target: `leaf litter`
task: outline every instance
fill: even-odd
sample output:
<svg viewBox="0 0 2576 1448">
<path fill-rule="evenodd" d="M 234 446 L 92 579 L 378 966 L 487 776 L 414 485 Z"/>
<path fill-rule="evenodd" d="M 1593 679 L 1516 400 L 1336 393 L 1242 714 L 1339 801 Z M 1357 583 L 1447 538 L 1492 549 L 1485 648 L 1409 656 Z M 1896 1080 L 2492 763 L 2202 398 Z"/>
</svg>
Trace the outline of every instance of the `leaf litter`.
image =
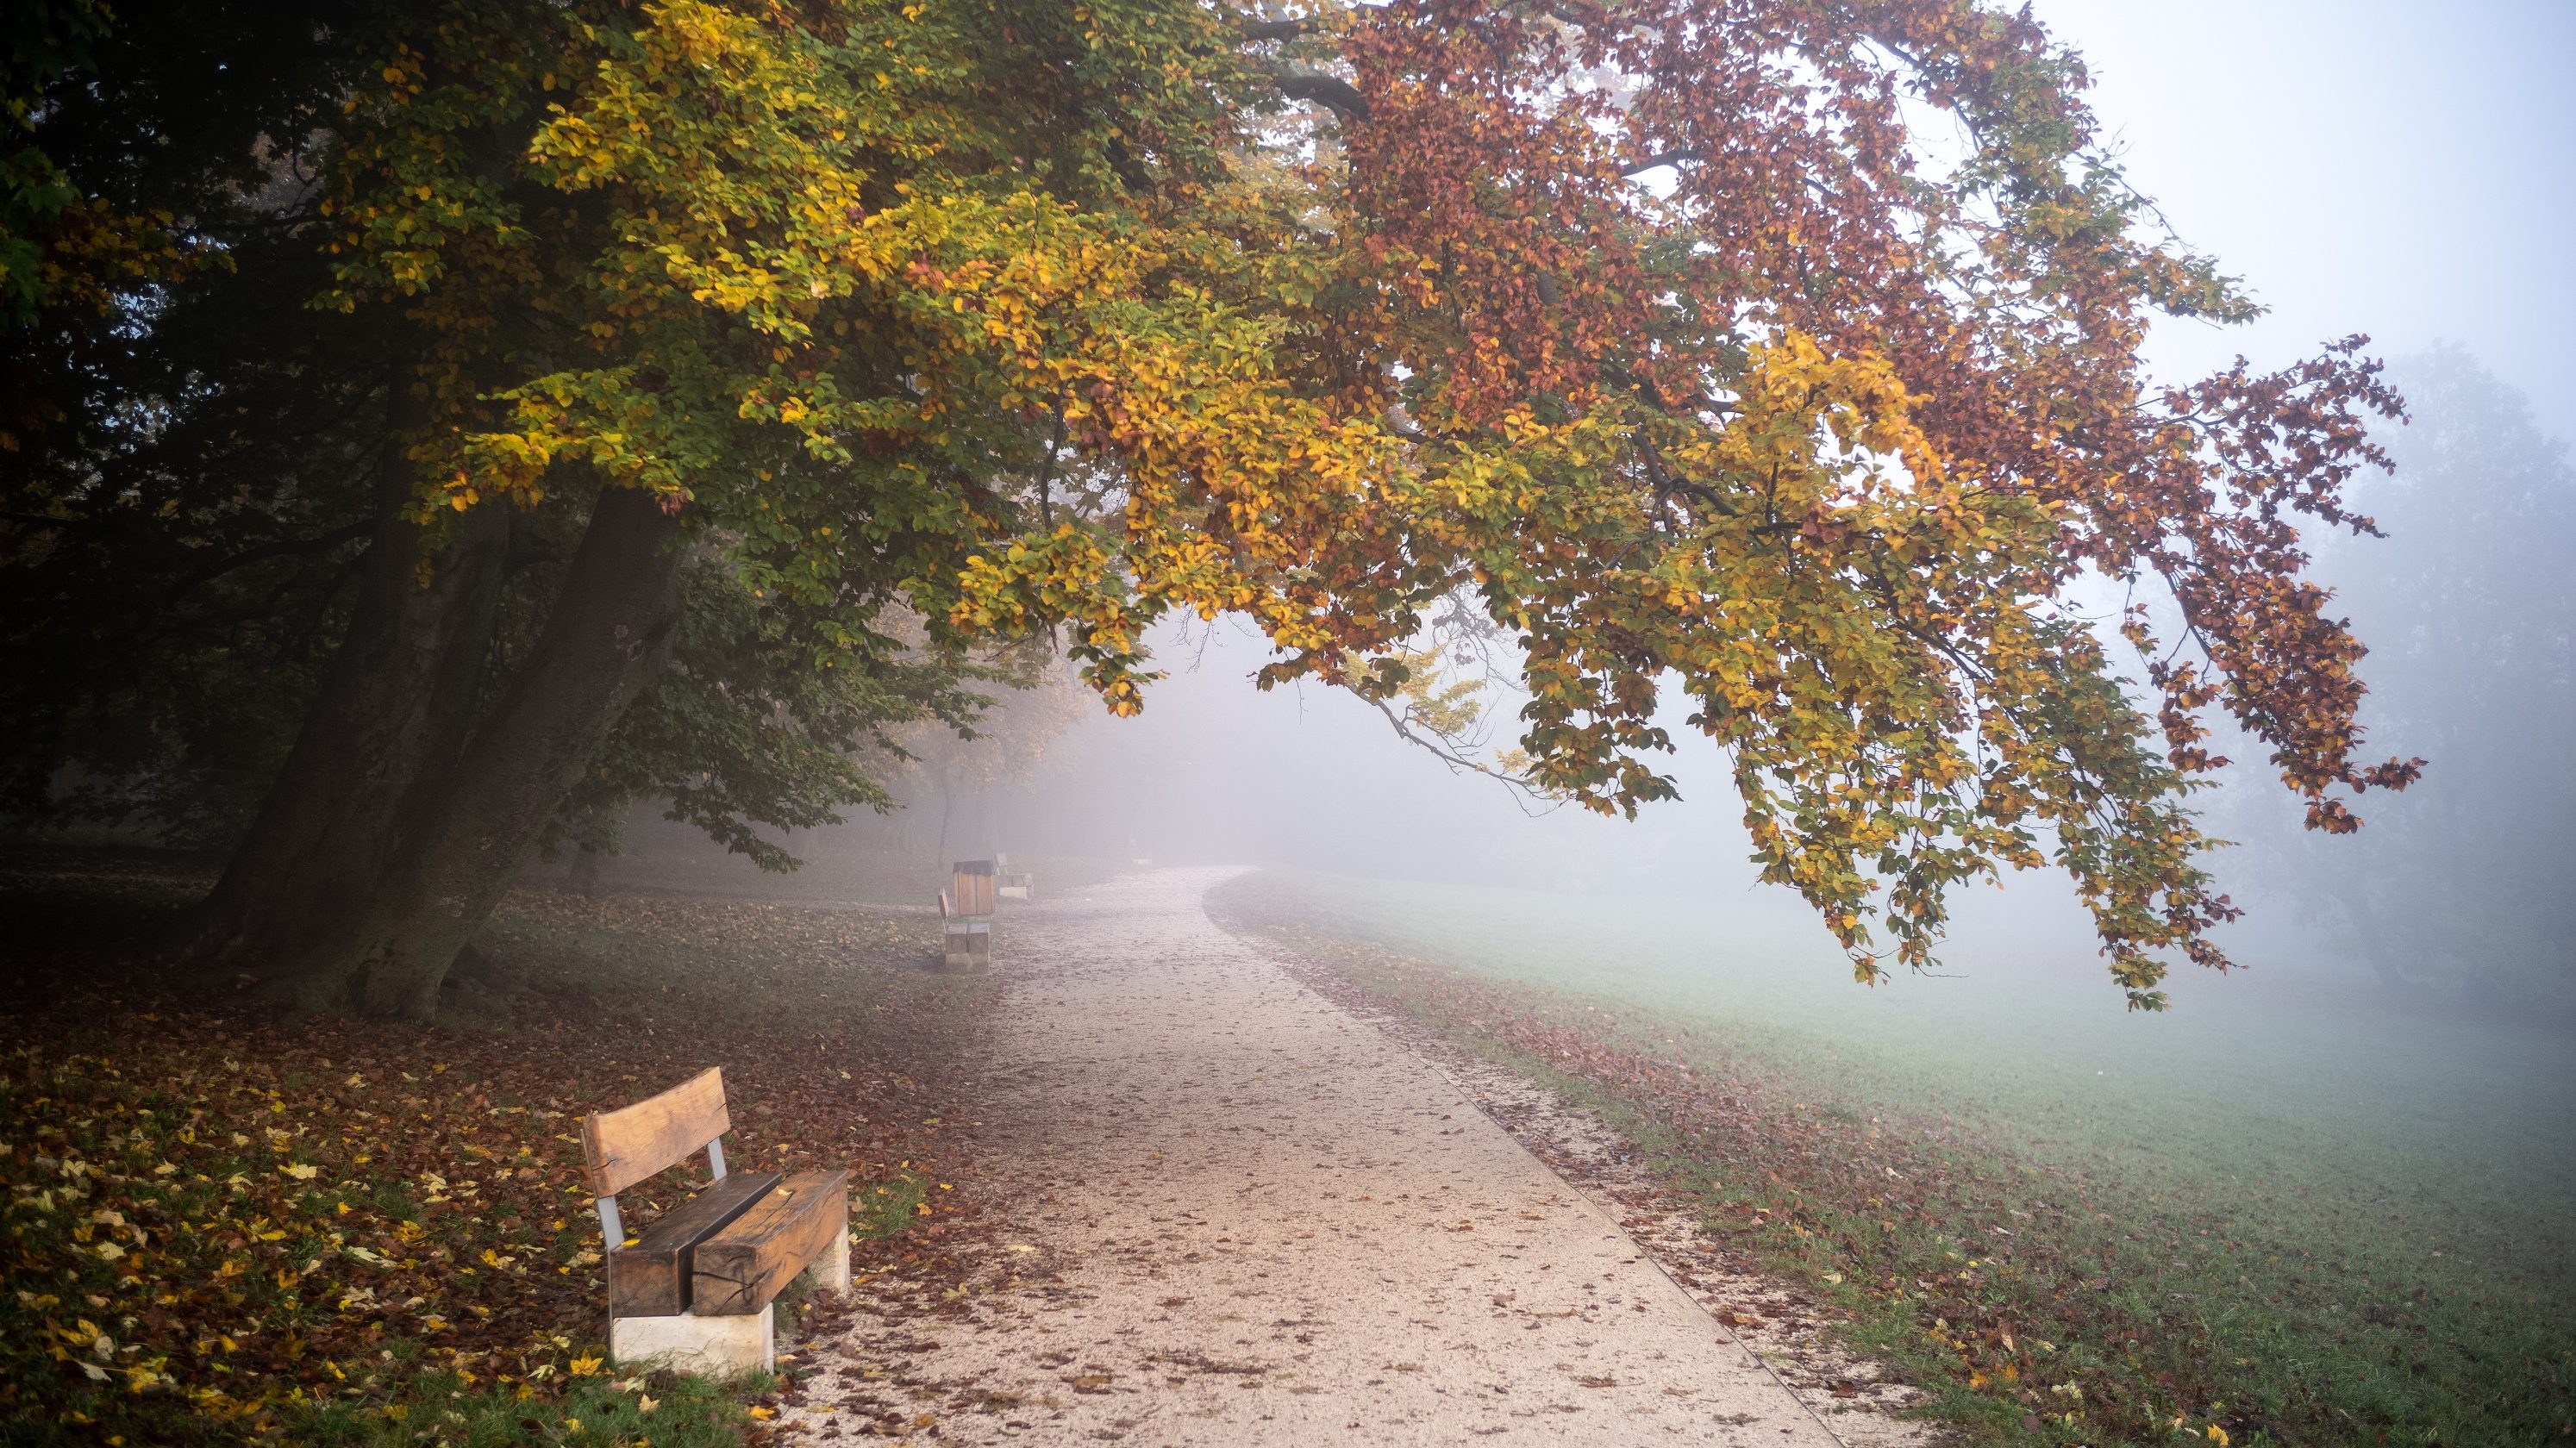
<svg viewBox="0 0 2576 1448">
<path fill-rule="evenodd" d="M 522 1401 L 558 1433 L 591 1401 L 587 1442 L 625 1441 L 620 1421 L 681 1441 L 667 1377 L 621 1379 L 605 1359 L 603 1249 L 581 1172 L 580 1117 L 645 1097 L 710 1064 L 724 1067 L 734 1123 L 727 1152 L 736 1169 L 853 1168 L 856 1271 L 886 1298 L 936 1297 L 957 1275 L 951 1246 L 982 1232 L 971 1172 L 971 1126 L 942 1082 L 990 1000 L 984 982 L 927 974 L 937 923 L 899 914 L 716 900 L 514 894 L 434 1028 L 324 1018 L 288 1023 L 243 999 L 182 999 L 147 962 L 152 935 L 204 881 L 203 870 L 158 856 L 55 851 L 0 862 L 0 909 L 27 1008 L 0 1063 L 0 1176 L 10 1252 L 0 1280 L 0 1422 L 51 1422 L 56 1440 L 151 1443 L 315 1435 L 361 1419 L 427 1445 L 463 1415 L 411 1410 L 459 1391 Z M 630 1225 L 642 1225 L 698 1184 L 703 1157 L 623 1196 Z M 846 1308 L 820 1297 L 802 1304 L 806 1337 Z M 750 1405 L 755 1436 L 797 1373 Z"/>
</svg>

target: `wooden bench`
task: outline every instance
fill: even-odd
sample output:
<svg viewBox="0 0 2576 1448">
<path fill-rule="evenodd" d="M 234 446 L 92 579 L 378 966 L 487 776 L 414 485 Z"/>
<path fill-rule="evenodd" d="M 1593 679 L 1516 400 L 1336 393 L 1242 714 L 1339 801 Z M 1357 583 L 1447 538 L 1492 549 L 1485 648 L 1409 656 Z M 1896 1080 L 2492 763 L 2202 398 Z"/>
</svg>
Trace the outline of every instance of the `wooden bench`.
<svg viewBox="0 0 2576 1448">
<path fill-rule="evenodd" d="M 1015 872 L 1010 869 L 1008 855 L 998 852 L 993 859 L 998 881 L 996 892 L 1000 898 L 1027 901 L 1033 897 L 1033 876 L 1028 872 Z"/>
<path fill-rule="evenodd" d="M 586 1171 L 607 1246 L 611 1358 L 721 1376 L 775 1367 L 774 1299 L 798 1274 L 809 1272 L 819 1285 L 844 1292 L 849 1287 L 848 1171 L 727 1173 L 721 1138 L 731 1128 L 720 1069 L 714 1068 L 634 1106 L 586 1117 L 582 1133 Z M 647 1226 L 629 1243 L 616 1196 L 704 1149 L 712 1183 Z"/>
<path fill-rule="evenodd" d="M 989 968 L 991 953 L 991 919 L 996 909 L 995 878 L 992 861 L 963 861 L 953 864 L 951 886 L 938 897 L 944 922 L 942 969 L 954 972 L 971 972 Z"/>
</svg>

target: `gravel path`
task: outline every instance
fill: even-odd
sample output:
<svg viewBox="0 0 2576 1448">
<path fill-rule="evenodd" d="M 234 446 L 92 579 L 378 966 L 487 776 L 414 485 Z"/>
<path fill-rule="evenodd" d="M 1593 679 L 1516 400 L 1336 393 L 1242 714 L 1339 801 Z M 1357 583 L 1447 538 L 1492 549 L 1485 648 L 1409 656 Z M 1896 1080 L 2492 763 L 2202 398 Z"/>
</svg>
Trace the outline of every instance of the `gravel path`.
<svg viewBox="0 0 2576 1448">
<path fill-rule="evenodd" d="M 1431 1060 L 1297 983 L 1262 950 L 1211 925 L 1199 899 L 1229 872 L 1172 870 L 1125 878 L 1008 916 L 998 971 L 1006 996 L 976 1080 L 979 1154 L 1010 1206 L 994 1253 L 1007 1284 L 930 1315 L 870 1313 L 863 1284 L 854 1327 L 805 1355 L 817 1377 L 788 1416 L 814 1434 L 936 1432 L 939 1443 L 1118 1441 L 1135 1445 L 1669 1443 L 1830 1447 L 1840 1441 L 1600 1206 L 1528 1153 Z"/>
</svg>

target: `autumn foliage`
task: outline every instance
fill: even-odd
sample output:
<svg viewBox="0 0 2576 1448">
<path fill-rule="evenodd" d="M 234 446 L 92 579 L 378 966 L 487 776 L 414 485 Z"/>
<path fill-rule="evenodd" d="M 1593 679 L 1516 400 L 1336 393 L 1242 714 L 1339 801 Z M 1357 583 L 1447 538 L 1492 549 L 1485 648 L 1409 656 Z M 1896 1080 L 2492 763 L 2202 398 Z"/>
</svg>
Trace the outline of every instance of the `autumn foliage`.
<svg viewBox="0 0 2576 1448">
<path fill-rule="evenodd" d="M 496 899 L 502 874 L 441 864 L 469 836 L 531 845 L 545 824 L 508 801 L 567 795 L 662 656 L 605 654 L 581 629 L 661 641 L 686 609 L 649 569 L 679 547 L 714 563 L 744 605 L 781 616 L 815 672 L 885 668 L 891 618 L 927 616 L 940 648 L 1055 631 L 1113 712 L 1141 706 L 1150 626 L 1180 611 L 1248 616 L 1279 650 L 1263 682 L 1313 676 L 1385 700 L 1458 610 L 1504 638 L 1530 694 L 1517 756 L 1530 788 L 1612 812 L 1667 796 L 1673 713 L 1730 754 L 1764 874 L 1803 893 L 1849 949 L 1861 978 L 1927 960 L 1958 882 L 2051 863 L 2071 874 L 2133 1004 L 2155 1007 L 2167 959 L 2226 965 L 2206 932 L 2233 912 L 2205 871 L 2191 809 L 2218 710 L 2260 742 L 2319 830 L 2352 829 L 2351 795 L 2408 782 L 2417 766 L 2360 754 L 2356 642 L 2303 573 L 2302 528 L 2369 528 L 2340 502 L 2346 479 L 2381 460 L 2364 427 L 2402 410 L 2356 337 L 2274 375 L 2244 366 L 2178 386 L 2148 376 L 2139 349 L 2156 317 L 2241 321 L 2256 308 L 2211 262 L 2170 239 L 2096 138 L 2081 64 L 2030 18 L 1959 0 L 1819 7 L 1789 0 L 1416 0 L 1258 15 L 1177 0 L 578 4 L 388 8 L 338 30 L 341 104 L 294 155 L 293 243 L 319 252 L 311 306 L 382 326 L 405 546 L 463 561 L 490 518 L 582 517 L 625 595 L 574 571 L 551 606 L 563 647 L 419 770 L 454 769 L 454 814 L 403 824 L 371 919 L 279 953 L 355 980 L 367 1008 L 418 1010 L 459 941 L 421 901 Z M 2132 588 L 2118 620 L 2088 618 L 2071 598 L 2086 578 Z"/>
</svg>

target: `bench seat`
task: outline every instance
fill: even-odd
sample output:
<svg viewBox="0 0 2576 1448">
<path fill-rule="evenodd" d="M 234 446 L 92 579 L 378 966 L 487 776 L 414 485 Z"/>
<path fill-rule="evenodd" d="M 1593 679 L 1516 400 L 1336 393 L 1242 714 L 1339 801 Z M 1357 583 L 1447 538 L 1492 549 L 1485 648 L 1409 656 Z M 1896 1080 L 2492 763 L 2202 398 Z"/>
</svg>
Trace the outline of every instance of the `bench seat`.
<svg viewBox="0 0 2576 1448">
<path fill-rule="evenodd" d="M 787 1177 L 696 1247 L 693 1257 L 690 1311 L 702 1316 L 737 1315 L 762 1311 L 810 1262 L 828 1285 L 847 1286 L 849 1171 L 805 1171 Z"/>
<path fill-rule="evenodd" d="M 611 1251 L 607 1257 L 610 1309 L 613 1316 L 656 1316 L 690 1311 L 694 1251 L 754 1206 L 782 1180 L 775 1172 L 738 1172 L 721 1179 L 649 1225 L 634 1244 Z"/>
</svg>

